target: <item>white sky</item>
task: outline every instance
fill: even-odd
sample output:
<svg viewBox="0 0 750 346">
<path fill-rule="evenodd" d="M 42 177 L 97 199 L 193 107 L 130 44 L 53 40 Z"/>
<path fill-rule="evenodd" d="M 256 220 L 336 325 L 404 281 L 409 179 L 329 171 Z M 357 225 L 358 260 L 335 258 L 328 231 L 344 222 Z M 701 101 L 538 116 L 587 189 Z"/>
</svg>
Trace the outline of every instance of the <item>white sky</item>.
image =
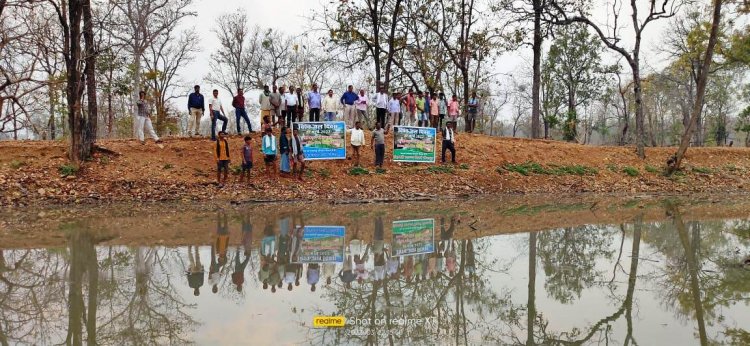
<svg viewBox="0 0 750 346">
<path fill-rule="evenodd" d="M 195 84 L 202 85 L 202 94 L 207 95 L 212 88 L 222 89 L 203 81 L 204 76 L 210 73 L 208 64 L 211 53 L 220 48 L 211 30 L 215 25 L 217 19 L 221 14 L 243 8 L 247 13 L 250 25 L 258 25 L 264 28 L 271 28 L 292 35 L 300 35 L 309 28 L 307 19 L 315 9 L 321 9 L 326 0 L 273 0 L 269 1 L 249 0 L 196 0 L 192 7 L 199 15 L 182 23 L 186 27 L 195 26 L 203 51 L 198 54 L 194 62 L 186 66 L 180 73 L 185 84 L 191 86 Z M 669 23 L 669 20 L 660 20 L 651 23 L 645 32 L 642 53 L 642 68 L 645 73 L 665 66 L 664 59 L 658 55 L 658 46 L 662 41 L 661 35 Z M 525 46 L 518 50 L 504 54 L 496 63 L 495 71 L 501 73 L 512 73 L 519 77 L 522 64 L 531 64 L 531 48 Z M 593 17 L 603 24 L 607 19 L 611 1 L 596 0 L 598 4 Z M 632 42 L 633 33 L 629 26 L 621 31 L 625 42 Z M 225 110 L 229 111 L 230 97 L 225 91 L 220 91 Z M 620 56 L 606 50 L 605 62 L 611 64 Z M 629 19 L 630 13 L 626 5 L 621 16 Z M 184 97 L 176 100 L 178 108 L 187 102 Z M 248 93 L 248 98 L 254 102 L 256 93 Z M 641 6 L 646 6 L 646 1 L 640 0 Z M 623 43 L 627 49 L 630 44 Z M 189 87 L 184 93 L 191 92 Z"/>
</svg>

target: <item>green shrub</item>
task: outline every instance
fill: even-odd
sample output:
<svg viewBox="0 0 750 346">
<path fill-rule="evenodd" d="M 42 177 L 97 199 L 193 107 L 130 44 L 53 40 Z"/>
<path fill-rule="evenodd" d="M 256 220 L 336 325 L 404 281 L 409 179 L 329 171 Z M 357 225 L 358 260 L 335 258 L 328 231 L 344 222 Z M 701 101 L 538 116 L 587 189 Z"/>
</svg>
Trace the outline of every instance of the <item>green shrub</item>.
<svg viewBox="0 0 750 346">
<path fill-rule="evenodd" d="M 354 167 L 349 170 L 348 174 L 353 176 L 366 175 L 370 174 L 370 172 L 366 169 L 362 167 Z"/>
<path fill-rule="evenodd" d="M 469 164 L 463 163 L 459 165 L 459 168 L 463 170 L 468 170 L 470 168 Z"/>
<path fill-rule="evenodd" d="M 79 169 L 80 168 L 72 164 L 65 164 L 59 167 L 59 173 L 64 177 L 71 176 L 75 176 L 77 173 Z"/>
<path fill-rule="evenodd" d="M 329 170 L 326 168 L 320 168 L 322 169 L 318 170 L 318 175 L 321 177 L 325 178 L 329 178 L 331 174 L 330 170 Z"/>
<path fill-rule="evenodd" d="M 103 156 L 99 158 L 100 165 L 101 164 L 106 165 L 110 163 L 110 160 L 108 156 Z"/>
<path fill-rule="evenodd" d="M 713 170 L 709 168 L 703 167 L 693 167 L 692 170 L 695 173 L 708 174 L 713 173 Z"/>
<path fill-rule="evenodd" d="M 378 167 L 375 169 L 375 173 L 378 174 L 385 174 L 387 172 L 384 168 Z"/>
<path fill-rule="evenodd" d="M 654 166 L 650 165 L 646 165 L 645 168 L 646 171 L 650 173 L 656 174 L 661 172 L 662 171 L 658 168 Z"/>
<path fill-rule="evenodd" d="M 520 164 L 505 164 L 502 168 L 510 172 L 515 172 L 525 176 L 532 174 L 555 175 L 577 175 L 581 176 L 586 175 L 594 175 L 598 174 L 598 170 L 594 168 L 581 165 L 559 166 L 551 166 L 547 168 L 544 167 L 538 163 L 532 162 L 528 162 Z M 500 167 L 496 171 L 500 172 Z"/>
<path fill-rule="evenodd" d="M 168 163 L 163 166 L 164 171 L 165 170 L 169 170 L 175 167 L 172 164 Z"/>
<path fill-rule="evenodd" d="M 438 166 L 432 166 L 428 167 L 427 172 L 435 174 L 452 174 L 455 172 L 454 168 L 450 166 L 440 165 Z"/>
<path fill-rule="evenodd" d="M 16 170 L 26 165 L 26 162 L 17 160 L 14 160 L 10 162 L 10 168 Z"/>
<path fill-rule="evenodd" d="M 619 171 L 619 167 L 615 164 L 614 164 L 608 163 L 610 164 L 606 164 L 606 168 L 610 171 L 614 173 L 617 173 Z"/>
<path fill-rule="evenodd" d="M 230 169 L 231 174 L 235 175 L 239 175 L 242 171 L 242 167 L 239 165 L 235 166 L 231 166 Z"/>
<path fill-rule="evenodd" d="M 305 171 L 304 174 L 306 178 L 313 178 L 314 174 L 313 170 L 308 169 L 308 170 Z"/>
<path fill-rule="evenodd" d="M 624 168 L 623 166 L 622 172 L 628 175 L 628 176 L 635 177 L 639 176 L 640 173 L 638 169 L 634 167 L 630 166 L 625 166 Z"/>
<path fill-rule="evenodd" d="M 723 167 L 726 171 L 733 172 L 735 172 L 739 170 L 736 166 L 732 164 L 728 164 Z"/>
<path fill-rule="evenodd" d="M 594 168 L 581 165 L 572 165 L 570 166 L 561 166 L 553 167 L 551 171 L 553 175 L 577 175 L 581 176 L 588 175 L 594 175 L 598 174 L 598 170 Z"/>
</svg>

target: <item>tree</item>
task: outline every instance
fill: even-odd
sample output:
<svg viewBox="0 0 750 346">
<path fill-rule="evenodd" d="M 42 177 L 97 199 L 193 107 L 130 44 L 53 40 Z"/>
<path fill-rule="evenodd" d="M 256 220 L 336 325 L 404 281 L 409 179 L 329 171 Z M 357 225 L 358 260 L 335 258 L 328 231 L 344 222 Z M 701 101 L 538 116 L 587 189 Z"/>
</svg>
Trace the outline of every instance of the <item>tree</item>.
<svg viewBox="0 0 750 346">
<path fill-rule="evenodd" d="M 548 20 L 553 24 L 564 25 L 575 23 L 582 23 L 594 30 L 605 45 L 625 58 L 631 70 L 633 83 L 633 91 L 635 100 L 636 150 L 639 158 L 645 159 L 645 140 L 644 111 L 642 103 L 641 70 L 641 46 L 643 34 L 648 25 L 657 20 L 673 17 L 682 4 L 683 0 L 649 0 L 647 12 L 642 20 L 640 13 L 639 2 L 631 0 L 630 5 L 632 29 L 634 33 L 633 47 L 629 49 L 624 47 L 620 36 L 621 24 L 618 20 L 621 14 L 621 7 L 616 3 L 611 7 L 613 21 L 609 27 L 605 29 L 591 19 L 585 6 L 578 6 L 575 14 L 571 14 L 565 8 L 566 3 L 556 0 L 550 0 L 550 5 L 553 12 Z"/>
<path fill-rule="evenodd" d="M 561 85 L 552 88 L 551 93 L 562 93 L 562 95 L 557 95 L 557 99 L 565 100 L 567 111 L 563 120 L 563 127 L 564 139 L 568 141 L 577 141 L 578 106 L 590 104 L 600 93 L 605 81 L 600 56 L 600 46 L 597 38 L 589 34 L 585 26 L 576 23 L 559 28 L 556 39 L 550 48 L 545 64 L 545 68 L 550 70 L 550 82 L 556 82 Z M 553 100 L 556 95 L 546 95 Z M 545 127 L 545 137 L 548 131 Z"/>
<path fill-rule="evenodd" d="M 710 34 L 702 63 L 702 67 L 699 71 L 698 78 L 696 99 L 694 104 L 690 121 L 682 137 L 680 146 L 675 156 L 674 163 L 668 166 L 667 173 L 671 174 L 680 168 L 681 163 L 688 148 L 692 134 L 697 123 L 697 119 L 702 111 L 709 71 L 713 55 L 717 40 L 721 18 L 721 9 L 723 0 L 713 0 L 713 13 Z"/>
<path fill-rule="evenodd" d="M 211 54 L 211 71 L 217 71 L 207 75 L 205 79 L 220 86 L 228 91 L 230 95 L 234 95 L 238 88 L 242 88 L 257 84 L 260 78 L 258 74 L 261 55 L 261 29 L 257 26 L 250 28 L 245 10 L 240 9 L 221 15 L 217 21 L 217 26 L 211 30 L 217 36 L 222 48 Z"/>
</svg>

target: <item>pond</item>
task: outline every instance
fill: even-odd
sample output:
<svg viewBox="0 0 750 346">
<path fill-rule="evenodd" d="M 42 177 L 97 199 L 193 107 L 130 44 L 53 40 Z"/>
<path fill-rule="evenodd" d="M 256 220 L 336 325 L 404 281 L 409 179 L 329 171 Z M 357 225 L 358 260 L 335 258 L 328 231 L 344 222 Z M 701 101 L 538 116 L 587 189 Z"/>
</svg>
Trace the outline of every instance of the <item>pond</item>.
<svg viewBox="0 0 750 346">
<path fill-rule="evenodd" d="M 750 262 L 750 218 L 744 200 L 653 199 L 641 200 L 583 200 L 560 202 L 486 200 L 350 206 L 238 206 L 213 210 L 162 208 L 162 213 L 144 210 L 97 212 L 97 219 L 75 212 L 54 228 L 37 215 L 12 214 L 34 228 L 35 223 L 64 234 L 59 244 L 46 240 L 14 248 L 0 247 L 0 344 L 198 344 L 202 345 L 277 344 L 587 344 L 697 345 L 750 343 Z"/>
</svg>

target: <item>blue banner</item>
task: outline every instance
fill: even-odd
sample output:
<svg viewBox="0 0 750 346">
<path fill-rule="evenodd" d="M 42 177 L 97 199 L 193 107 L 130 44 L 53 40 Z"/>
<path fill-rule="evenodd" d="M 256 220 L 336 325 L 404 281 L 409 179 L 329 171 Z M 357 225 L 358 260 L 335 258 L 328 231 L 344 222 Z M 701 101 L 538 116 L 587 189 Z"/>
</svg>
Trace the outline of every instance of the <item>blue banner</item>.
<svg viewBox="0 0 750 346">
<path fill-rule="evenodd" d="M 345 231 L 345 227 L 341 226 L 305 226 L 303 235 L 299 250 L 298 263 L 343 263 L 344 255 Z"/>
<path fill-rule="evenodd" d="M 346 126 L 344 122 L 300 122 L 292 124 L 294 129 L 298 129 L 303 148 L 304 155 L 306 160 L 327 160 L 346 159 Z"/>
</svg>

